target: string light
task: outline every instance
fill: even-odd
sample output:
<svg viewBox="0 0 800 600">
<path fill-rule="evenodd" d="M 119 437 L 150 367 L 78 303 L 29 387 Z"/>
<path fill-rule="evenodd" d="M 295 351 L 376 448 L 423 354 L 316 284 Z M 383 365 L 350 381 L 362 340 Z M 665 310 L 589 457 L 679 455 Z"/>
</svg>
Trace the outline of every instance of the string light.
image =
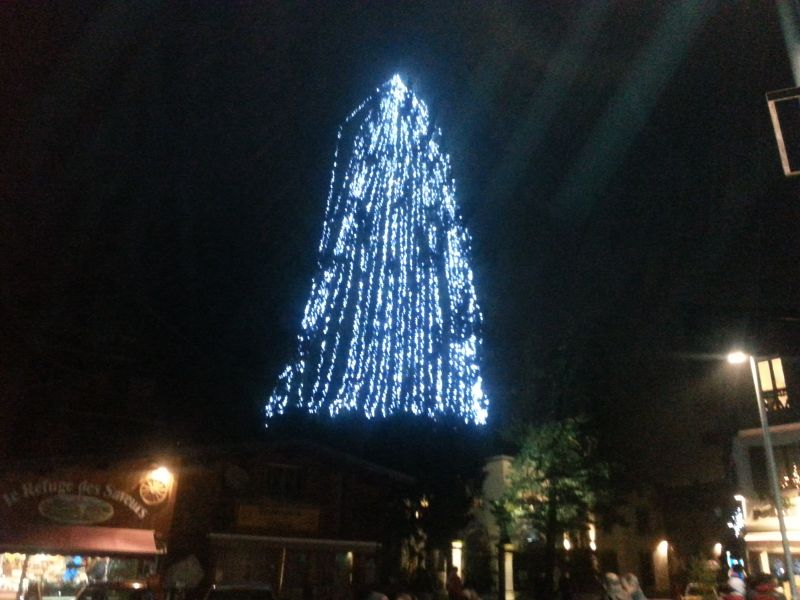
<svg viewBox="0 0 800 600">
<path fill-rule="evenodd" d="M 480 375 L 481 313 L 477 302 L 470 263 L 470 237 L 458 214 L 448 155 L 441 150 L 441 131 L 431 125 L 427 108 L 396 75 L 349 115 L 339 129 L 316 272 L 302 320 L 296 360 L 284 369 L 265 409 L 267 420 L 294 407 L 331 416 L 357 411 L 371 418 L 404 412 L 436 419 L 449 415 L 467 423 L 484 424 L 488 416 L 488 403 Z"/>
<path fill-rule="evenodd" d="M 800 491 L 800 472 L 798 472 L 798 467 L 795 463 L 792 466 L 792 471 L 791 475 L 785 475 L 780 483 L 782 489 L 787 489 L 792 488 Z"/>
<path fill-rule="evenodd" d="M 736 538 L 740 538 L 745 526 L 745 519 L 743 511 L 741 506 L 737 506 L 733 513 L 729 522 L 727 523 L 727 527 L 733 531 Z"/>
</svg>

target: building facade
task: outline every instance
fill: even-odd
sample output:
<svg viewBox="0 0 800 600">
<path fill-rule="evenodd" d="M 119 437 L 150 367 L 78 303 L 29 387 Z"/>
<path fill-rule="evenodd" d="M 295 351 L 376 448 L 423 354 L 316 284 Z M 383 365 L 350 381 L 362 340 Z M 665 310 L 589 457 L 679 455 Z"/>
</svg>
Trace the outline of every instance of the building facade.
<svg viewBox="0 0 800 600">
<path fill-rule="evenodd" d="M 608 571 L 637 574 L 643 587 L 651 594 L 670 595 L 676 579 L 676 549 L 666 538 L 666 527 L 655 493 L 629 494 L 624 505 L 618 507 L 618 519 L 613 523 L 592 523 L 586 531 L 565 537 L 560 558 L 559 570 L 569 570 L 574 584 L 584 591 L 597 591 L 601 574 Z M 499 528 L 491 512 L 491 504 L 505 493 L 513 457 L 502 455 L 489 458 L 486 463 L 482 495 L 472 528 L 485 530 L 490 552 L 491 571 L 495 590 L 500 586 L 502 599 L 511 600 L 521 593 L 526 597 L 535 591 L 543 562 L 541 550 L 534 540 L 502 540 Z M 480 552 L 480 545 L 469 543 L 469 537 L 459 561 L 465 565 L 464 576 L 469 582 L 470 553 Z"/>
<path fill-rule="evenodd" d="M 304 441 L 288 441 L 204 452 L 184 457 L 182 493 L 177 503 L 170 545 L 170 563 L 195 555 L 204 569 L 206 583 L 224 584 L 248 581 L 269 583 L 282 598 L 349 598 L 385 579 L 399 560 L 399 541 L 406 533 L 406 499 L 413 495 L 413 478 L 315 443 Z"/>
<path fill-rule="evenodd" d="M 785 571 L 785 562 L 777 516 L 770 491 L 762 429 L 740 430 L 733 441 L 733 456 L 738 488 L 738 513 L 733 523 L 744 542 L 747 564 L 750 571 L 783 575 Z M 800 423 L 790 423 L 770 427 L 779 481 L 783 498 L 785 520 L 796 573 L 800 572 L 800 479 L 797 469 L 800 464 Z"/>
<path fill-rule="evenodd" d="M 159 561 L 166 552 L 178 483 L 176 463 L 154 458 L 108 461 L 101 458 L 75 460 L 63 459 L 3 464 L 0 472 L 0 597 L 12 598 L 33 593 L 33 597 L 50 596 L 73 596 L 78 588 L 89 581 L 102 581 L 110 579 L 143 579 L 155 575 Z"/>
</svg>

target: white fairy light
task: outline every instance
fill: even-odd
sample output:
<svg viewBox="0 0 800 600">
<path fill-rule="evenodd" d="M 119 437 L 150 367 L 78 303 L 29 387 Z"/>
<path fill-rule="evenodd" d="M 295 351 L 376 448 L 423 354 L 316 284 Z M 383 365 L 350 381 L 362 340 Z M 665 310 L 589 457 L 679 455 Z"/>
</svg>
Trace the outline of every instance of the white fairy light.
<svg viewBox="0 0 800 600">
<path fill-rule="evenodd" d="M 441 151 L 441 132 L 431 126 L 427 108 L 396 75 L 350 114 L 339 130 L 315 277 L 302 319 L 296 360 L 283 371 L 265 409 L 267 421 L 294 406 L 315 413 L 323 411 L 330 415 L 358 411 L 370 418 L 404 412 L 436 418 L 451 416 L 468 423 L 485 424 L 489 405 L 480 376 L 481 315 L 476 298 L 470 263 L 470 238 L 458 215 L 448 156 Z"/>
</svg>

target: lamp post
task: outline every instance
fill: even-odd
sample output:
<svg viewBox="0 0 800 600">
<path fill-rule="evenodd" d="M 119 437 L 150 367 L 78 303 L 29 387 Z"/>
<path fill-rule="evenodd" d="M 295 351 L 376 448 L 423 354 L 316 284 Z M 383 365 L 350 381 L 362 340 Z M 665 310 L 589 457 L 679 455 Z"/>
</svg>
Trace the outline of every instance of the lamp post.
<svg viewBox="0 0 800 600">
<path fill-rule="evenodd" d="M 772 391 L 777 395 L 778 391 L 775 379 L 775 374 L 770 361 L 765 361 L 766 365 L 765 373 L 769 373 L 769 386 L 767 387 L 761 382 L 755 358 L 742 352 L 734 352 L 728 355 L 728 361 L 732 364 L 741 364 L 748 360 L 753 379 L 762 430 L 769 477 L 778 520 L 786 567 L 786 571 L 789 581 L 792 600 L 800 600 L 794 575 L 794 567 L 783 512 L 783 500 L 779 484 L 770 431 L 762 391 L 764 389 Z"/>
</svg>

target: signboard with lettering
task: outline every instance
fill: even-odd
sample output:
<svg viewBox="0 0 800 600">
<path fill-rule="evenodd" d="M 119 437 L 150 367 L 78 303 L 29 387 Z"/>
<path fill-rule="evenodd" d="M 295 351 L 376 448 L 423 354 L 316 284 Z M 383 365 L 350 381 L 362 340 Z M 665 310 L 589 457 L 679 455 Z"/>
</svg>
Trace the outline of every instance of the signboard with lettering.
<svg viewBox="0 0 800 600">
<path fill-rule="evenodd" d="M 0 522 L 22 525 L 44 525 L 48 523 L 66 525 L 96 525 L 116 527 L 152 529 L 164 534 L 169 530 L 177 483 L 171 470 L 148 461 L 130 461 L 115 464 L 106 469 L 95 469 L 78 466 L 59 467 L 45 472 L 34 472 L 9 468 L 10 472 L 0 474 Z"/>
<path fill-rule="evenodd" d="M 274 534 L 317 534 L 319 527 L 319 509 L 315 507 L 306 507 L 265 501 L 259 504 L 245 503 L 238 504 L 236 510 L 236 524 L 238 528 L 264 530 Z"/>
</svg>

